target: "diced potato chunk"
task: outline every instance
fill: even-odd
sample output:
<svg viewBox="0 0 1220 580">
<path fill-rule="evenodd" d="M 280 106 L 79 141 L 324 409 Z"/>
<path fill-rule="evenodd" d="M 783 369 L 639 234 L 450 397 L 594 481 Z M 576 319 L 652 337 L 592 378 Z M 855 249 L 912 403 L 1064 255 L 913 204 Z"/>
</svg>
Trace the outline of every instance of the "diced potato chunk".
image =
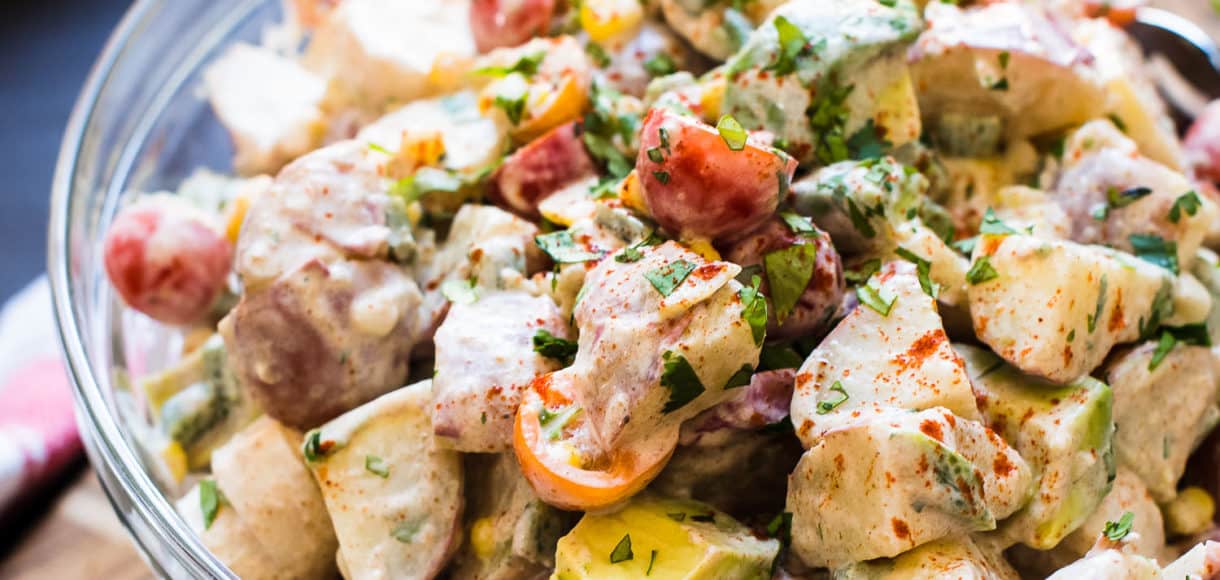
<svg viewBox="0 0 1220 580">
<path fill-rule="evenodd" d="M 436 447 L 428 414 L 431 395 L 431 381 L 425 381 L 393 391 L 359 407 L 306 434 L 304 450 L 308 464 L 320 486 L 339 541 L 338 557 L 348 577 L 430 578 L 439 572 L 460 541 L 463 475 L 459 454 Z"/>
<path fill-rule="evenodd" d="M 1114 420 L 1116 424 L 1115 449 L 1119 463 L 1139 475 L 1153 496 L 1162 503 L 1176 496 L 1177 483 L 1185 469 L 1187 459 L 1201 440 L 1220 420 L 1220 410 L 1217 406 L 1217 380 L 1213 370 L 1212 353 L 1207 347 L 1178 345 L 1157 360 L 1157 343 L 1147 342 L 1119 355 L 1107 365 L 1104 375 L 1115 392 Z"/>
<path fill-rule="evenodd" d="M 987 547 L 979 545 L 969 536 L 960 536 L 930 542 L 891 559 L 887 559 L 856 563 L 834 571 L 834 578 L 844 580 L 930 580 L 946 578 L 970 579 L 1015 580 L 1019 577 L 1000 553 L 992 553 Z"/>
<path fill-rule="evenodd" d="M 1006 136 L 1021 138 L 1064 128 L 1086 121 L 1104 109 L 1105 95 L 1096 73 L 1087 66 L 1090 56 L 1063 31 L 1053 15 L 1040 5 L 1008 2 L 962 8 L 944 2 L 930 2 L 924 14 L 928 26 L 911 50 L 912 74 L 925 123 L 935 126 L 949 113 L 979 116 L 998 115 L 1004 120 Z"/>
<path fill-rule="evenodd" d="M 475 46 L 468 20 L 470 0 L 344 0 L 331 12 L 315 32 L 304 56 L 306 66 L 331 80 L 331 95 L 327 98 L 338 104 L 350 104 L 376 112 L 392 102 L 405 102 L 423 96 L 434 90 L 428 79 L 435 60 L 440 56 L 469 57 L 475 55 Z"/>
<path fill-rule="evenodd" d="M 234 167 L 240 174 L 273 173 L 286 163 L 318 146 L 325 129 L 325 118 L 321 106 L 326 90 L 326 81 L 295 62 L 268 49 L 239 43 L 231 47 L 204 72 L 204 83 L 206 92 L 217 117 L 229 132 L 235 148 Z"/>
<path fill-rule="evenodd" d="M 1065 241 L 1041 240 L 1028 235 L 983 235 L 974 251 L 974 267 L 979 269 L 975 284 L 969 285 L 970 310 L 977 336 L 995 352 L 1022 371 L 1062 383 L 1071 381 L 1095 369 L 1115 344 L 1133 341 L 1172 312 L 1173 276 L 1166 270 L 1132 256 L 1095 246 L 1085 246 Z M 996 274 L 988 279 L 988 268 Z"/>
<path fill-rule="evenodd" d="M 896 411 L 829 432 L 806 453 L 789 479 L 788 510 L 792 512 L 793 549 L 810 566 L 841 566 L 852 562 L 892 556 L 939 538 L 995 528 L 997 521 L 1015 512 L 1028 497 L 1032 473 L 1023 459 L 994 433 L 977 422 L 954 417 L 947 409 L 937 408 L 919 412 Z"/>
<path fill-rule="evenodd" d="M 1089 122 L 1071 135 L 1065 145 L 1064 170 L 1058 178 L 1056 199 L 1072 219 L 1072 239 L 1076 242 L 1102 244 L 1130 252 L 1134 246 L 1133 236 L 1154 236 L 1175 243 L 1177 262 L 1183 270 L 1189 268 L 1197 250 L 1220 213 L 1209 197 L 1195 191 L 1195 186 L 1181 173 L 1135 153 L 1135 144 L 1107 120 Z"/>
<path fill-rule="evenodd" d="M 1013 562 L 1021 564 L 1024 570 L 1043 576 L 1049 575 L 1086 555 L 1104 531 L 1108 522 L 1118 522 L 1128 511 L 1133 514 L 1131 533 L 1124 540 L 1125 550 L 1149 558 L 1160 558 L 1165 550 L 1165 534 L 1162 528 L 1162 516 L 1161 511 L 1138 476 L 1124 467 L 1119 467 L 1108 491 L 1080 526 L 1050 550 L 1034 550 L 1019 546 L 1012 549 Z"/>
<path fill-rule="evenodd" d="M 791 413 L 798 435 L 807 447 L 812 447 L 829 430 L 897 409 L 920 410 L 943 406 L 961 418 L 976 420 L 980 418 L 964 363 L 950 345 L 933 299 L 922 289 L 913 265 L 907 262 L 890 262 L 864 287 L 874 289 L 883 301 L 890 301 L 890 311 L 885 315 L 863 303 L 848 315 L 810 355 L 798 371 Z"/>
<path fill-rule="evenodd" d="M 335 575 L 334 553 L 338 545 L 321 494 L 302 461 L 299 450 L 301 434 L 265 417 L 251 424 L 213 454 L 214 490 L 208 490 L 206 500 L 217 499 L 218 506 L 211 516 L 215 519 L 208 525 L 203 492 L 198 485 L 178 503 L 178 510 L 202 539 L 205 545 L 242 578 L 315 578 Z"/>
<path fill-rule="evenodd" d="M 1093 66 L 1105 84 L 1107 109 L 1108 113 L 1122 122 L 1125 132 L 1137 143 L 1142 154 L 1177 171 L 1183 170 L 1183 150 L 1173 123 L 1152 79 L 1143 65 L 1143 56 L 1139 47 L 1130 36 L 1103 19 L 1087 19 L 1078 23 L 1072 33 L 1094 56 Z"/>
</svg>

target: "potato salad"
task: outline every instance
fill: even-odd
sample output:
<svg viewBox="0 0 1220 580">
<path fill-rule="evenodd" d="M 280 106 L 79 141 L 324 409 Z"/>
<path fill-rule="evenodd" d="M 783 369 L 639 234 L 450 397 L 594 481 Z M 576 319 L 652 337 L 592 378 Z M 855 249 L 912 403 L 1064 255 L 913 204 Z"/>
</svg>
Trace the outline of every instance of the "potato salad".
<svg viewBox="0 0 1220 580">
<path fill-rule="evenodd" d="M 206 67 L 198 85 L 231 140 L 232 166 L 195 172 L 175 191 L 128 195 L 103 242 L 106 272 L 129 313 L 174 328 L 176 363 L 132 382 L 141 413 L 136 437 L 183 518 L 213 553 L 241 578 L 530 579 L 1217 578 L 1220 531 L 1213 523 L 1220 453 L 1208 435 L 1220 421 L 1220 199 L 1220 104 L 1187 129 L 1175 127 L 1137 45 L 1122 27 L 1134 8 L 1073 0 L 290 0 L 267 43 L 229 45 Z"/>
</svg>

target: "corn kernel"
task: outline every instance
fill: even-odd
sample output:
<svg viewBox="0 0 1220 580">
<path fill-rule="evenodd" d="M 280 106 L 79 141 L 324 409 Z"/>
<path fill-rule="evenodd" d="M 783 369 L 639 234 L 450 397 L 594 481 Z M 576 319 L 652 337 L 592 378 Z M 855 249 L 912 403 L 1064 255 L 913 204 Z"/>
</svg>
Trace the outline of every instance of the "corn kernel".
<svg viewBox="0 0 1220 580">
<path fill-rule="evenodd" d="M 170 474 L 173 478 L 175 483 L 181 483 L 187 472 L 187 457 L 185 452 L 181 445 L 175 441 L 169 441 L 161 450 L 161 458 Z"/>
<path fill-rule="evenodd" d="M 575 467 L 582 468 L 583 466 L 583 458 L 577 449 L 569 443 L 563 443 L 563 446 L 568 456 L 566 462 Z"/>
<path fill-rule="evenodd" d="M 643 8 L 638 0 L 584 0 L 581 6 L 580 15 L 581 26 L 593 41 L 599 43 L 611 43 L 620 42 L 635 36 L 639 29 L 643 20 Z"/>
<path fill-rule="evenodd" d="M 232 243 L 236 244 L 247 212 L 250 205 L 250 200 L 247 195 L 243 194 L 235 197 L 226 209 L 226 214 L 225 237 Z"/>
<path fill-rule="evenodd" d="M 1210 526 L 1215 510 L 1215 504 L 1213 499 L 1207 491 L 1198 487 L 1188 487 L 1180 492 L 1174 500 L 1163 506 L 1166 528 L 1172 535 L 1192 535 L 1203 531 Z"/>
<path fill-rule="evenodd" d="M 617 194 L 626 206 L 642 213 L 648 213 L 646 204 L 637 171 L 633 169 L 624 179 Z"/>
<path fill-rule="evenodd" d="M 529 104 L 521 122 L 509 132 L 517 142 L 528 142 L 540 136 L 553 128 L 581 117 L 587 94 L 585 87 L 574 75 L 565 75 L 556 87 L 534 85 L 530 91 Z"/>
<path fill-rule="evenodd" d="M 698 254 L 705 259 L 709 261 L 718 261 L 722 258 L 712 245 L 709 240 L 700 238 L 686 240 L 685 242 L 689 249 Z"/>
<path fill-rule="evenodd" d="M 476 556 L 483 560 L 488 560 L 494 553 L 495 549 L 494 526 L 490 517 L 484 517 L 475 521 L 471 528 L 470 535 L 470 539 L 471 545 L 475 552 Z"/>
<path fill-rule="evenodd" d="M 703 110 L 705 119 L 714 123 L 721 115 L 721 111 L 723 99 L 727 85 L 727 81 L 724 76 L 719 74 L 704 84 L 702 92 L 700 95 L 700 104 Z"/>
</svg>

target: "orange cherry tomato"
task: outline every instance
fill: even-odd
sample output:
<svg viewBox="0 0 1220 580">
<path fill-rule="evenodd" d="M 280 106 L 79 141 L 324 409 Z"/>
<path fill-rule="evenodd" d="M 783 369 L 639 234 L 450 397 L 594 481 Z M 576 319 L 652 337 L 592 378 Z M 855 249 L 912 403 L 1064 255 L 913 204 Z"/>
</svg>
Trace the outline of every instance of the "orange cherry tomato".
<svg viewBox="0 0 1220 580">
<path fill-rule="evenodd" d="M 629 449 L 614 450 L 598 469 L 586 469 L 569 460 L 571 451 L 564 451 L 562 439 L 548 442 L 543 435 L 539 415 L 543 407 L 543 398 L 532 388 L 526 395 L 517 413 L 514 429 L 514 450 L 523 473 L 541 499 L 547 503 L 565 510 L 594 511 L 606 509 L 640 492 L 665 466 L 676 447 L 678 435 L 677 427 L 650 437 L 645 451 Z"/>
</svg>

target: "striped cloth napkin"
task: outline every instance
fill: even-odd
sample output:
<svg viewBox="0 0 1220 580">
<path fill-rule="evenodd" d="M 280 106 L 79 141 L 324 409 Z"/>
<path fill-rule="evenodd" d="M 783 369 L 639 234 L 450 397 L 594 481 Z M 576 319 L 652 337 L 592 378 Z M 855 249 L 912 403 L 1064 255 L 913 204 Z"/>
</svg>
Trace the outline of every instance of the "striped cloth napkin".
<svg viewBox="0 0 1220 580">
<path fill-rule="evenodd" d="M 74 416 L 72 395 L 56 337 L 48 282 L 44 276 L 38 278 L 7 302 L 0 313 L 0 513 L 6 512 L 17 502 L 49 484 L 79 457 L 82 449 Z"/>
</svg>

